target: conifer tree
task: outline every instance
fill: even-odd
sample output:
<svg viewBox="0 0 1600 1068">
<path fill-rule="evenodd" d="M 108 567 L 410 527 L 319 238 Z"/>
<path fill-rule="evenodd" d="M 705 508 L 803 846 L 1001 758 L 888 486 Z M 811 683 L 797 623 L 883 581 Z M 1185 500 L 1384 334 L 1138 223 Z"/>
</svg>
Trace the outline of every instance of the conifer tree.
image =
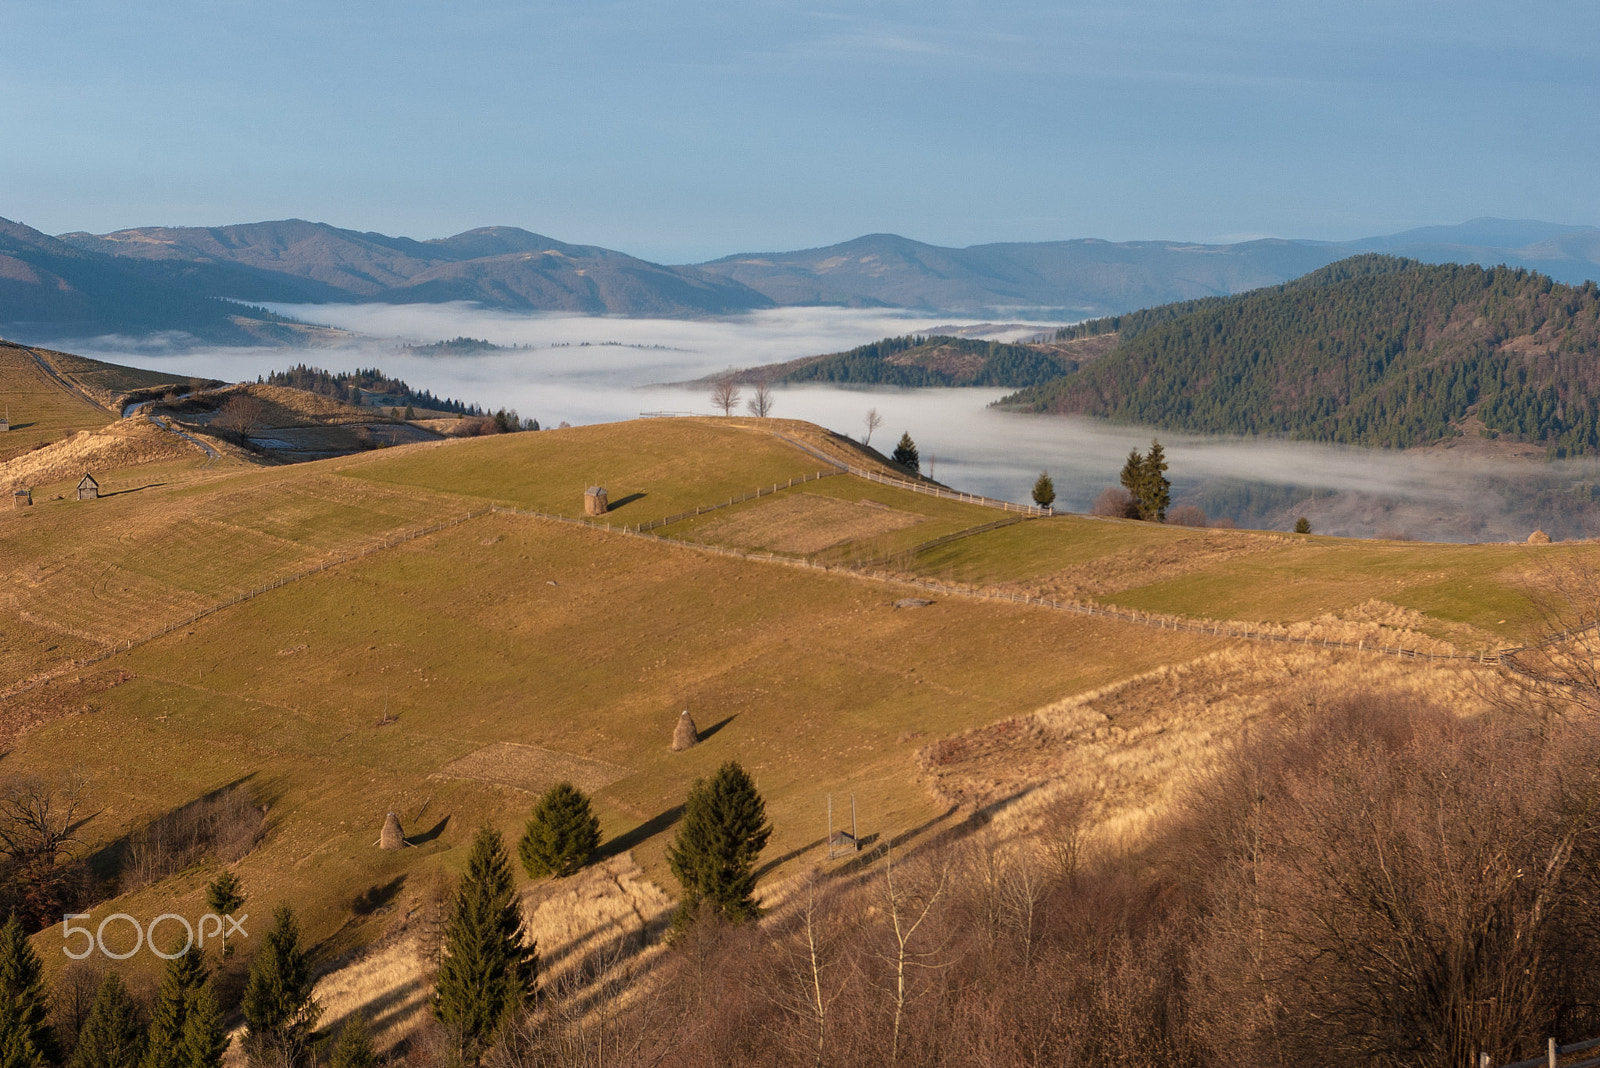
<svg viewBox="0 0 1600 1068">
<path fill-rule="evenodd" d="M 538 959 L 536 946 L 525 943 L 525 932 L 507 852 L 499 832 L 485 826 L 476 833 L 445 933 L 444 958 L 437 977 L 433 1005 L 434 1016 L 452 1033 L 463 1061 L 476 1065 L 504 1028 L 531 997 L 537 977 Z"/>
<path fill-rule="evenodd" d="M 198 951 L 189 949 L 168 961 L 152 1008 L 147 1042 L 139 1068 L 184 1068 L 183 1041 L 186 1022 L 196 993 L 207 981 L 206 969 Z"/>
<path fill-rule="evenodd" d="M 581 868 L 600 844 L 599 819 L 593 815 L 589 798 L 569 782 L 561 782 L 550 788 L 537 803 L 519 845 L 519 855 L 529 876 L 535 878 L 553 874 L 559 877 L 569 876 Z"/>
<path fill-rule="evenodd" d="M 232 870 L 226 870 L 207 886 L 206 893 L 207 903 L 212 912 L 220 916 L 230 916 L 244 905 L 245 901 L 242 882 Z M 235 947 L 227 945 L 225 934 L 221 936 L 223 943 L 222 957 L 225 959 L 233 953 Z"/>
<path fill-rule="evenodd" d="M 1310 534 L 1312 531 L 1311 525 L 1307 517 L 1303 515 L 1297 519 L 1293 529 L 1294 533 L 1301 534 Z"/>
<path fill-rule="evenodd" d="M 917 447 L 908 432 L 903 432 L 902 437 L 893 452 L 891 460 L 914 473 L 918 473 L 920 469 L 920 460 Z"/>
<path fill-rule="evenodd" d="M 702 903 L 729 920 L 740 922 L 760 913 L 754 901 L 755 864 L 773 829 L 766 819 L 764 803 L 752 780 L 737 761 L 728 761 L 711 780 L 698 779 L 690 790 L 677 835 L 668 850 L 669 866 L 683 888 L 676 922 L 680 927 L 692 920 Z"/>
<path fill-rule="evenodd" d="M 242 1004 L 243 1013 L 247 1024 L 246 1050 L 252 1061 L 292 1065 L 300 1062 L 322 1008 L 312 998 L 313 986 L 307 961 L 299 945 L 298 929 L 291 909 L 285 905 L 275 909 L 273 927 L 266 936 L 253 961 Z"/>
<path fill-rule="evenodd" d="M 352 1015 L 341 1031 L 329 1062 L 329 1068 L 374 1068 L 377 1062 L 377 1055 L 369 1034 L 364 1015 L 358 1011 Z"/>
<path fill-rule="evenodd" d="M 1142 512 L 1140 497 L 1144 475 L 1144 459 L 1139 450 L 1135 448 L 1130 451 L 1120 474 L 1120 482 L 1132 499 L 1133 508 Z"/>
<path fill-rule="evenodd" d="M 1032 500 L 1041 507 L 1048 508 L 1052 506 L 1056 496 L 1053 482 L 1047 472 L 1042 472 L 1032 488 Z"/>
<path fill-rule="evenodd" d="M 182 1068 L 221 1068 L 224 1055 L 231 1041 L 223 1025 L 223 1017 L 212 984 L 208 981 L 191 991 L 183 1030 L 179 1063 Z"/>
<path fill-rule="evenodd" d="M 138 1008 L 116 972 L 109 972 L 101 981 L 87 1017 L 79 1033 L 77 1044 L 70 1062 L 70 1068 L 134 1068 L 141 1060 L 145 1042 L 145 1029 L 139 1018 Z"/>
<path fill-rule="evenodd" d="M 1164 476 L 1168 468 L 1163 449 L 1158 440 L 1154 439 L 1142 462 L 1141 492 L 1137 494 L 1140 502 L 1141 518 L 1153 522 L 1164 522 L 1167 509 L 1170 505 L 1170 481 Z"/>
<path fill-rule="evenodd" d="M 33 1068 L 55 1063 L 57 1051 L 54 1035 L 48 1021 L 48 999 L 39 958 L 27 939 L 21 922 L 14 913 L 0 931 L 0 1068 Z"/>
</svg>

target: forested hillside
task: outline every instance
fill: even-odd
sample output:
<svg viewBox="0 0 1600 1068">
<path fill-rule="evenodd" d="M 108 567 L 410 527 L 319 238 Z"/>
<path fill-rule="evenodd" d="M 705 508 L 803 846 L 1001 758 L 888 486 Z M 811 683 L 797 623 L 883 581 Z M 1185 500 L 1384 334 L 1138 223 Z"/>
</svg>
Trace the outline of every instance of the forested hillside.
<svg viewBox="0 0 1600 1068">
<path fill-rule="evenodd" d="M 1188 302 L 1068 328 L 1064 337 L 1121 331 L 1114 352 L 1054 382 L 1024 390 L 1001 402 L 1033 411 L 1092 415 L 1194 432 L 1284 435 L 1301 439 L 1394 447 L 1424 444 L 1460 433 L 1460 421 L 1475 414 L 1489 432 L 1543 444 L 1557 457 L 1600 451 L 1600 288 L 1592 282 L 1572 288 L 1526 270 L 1453 265 L 1431 266 L 1370 254 L 1332 265 L 1292 283 L 1235 297 Z"/>
<path fill-rule="evenodd" d="M 1025 387 L 1052 381 L 1077 368 L 1077 362 L 1050 347 L 942 336 L 909 335 L 884 339 L 840 353 L 816 356 L 745 371 L 736 376 L 741 381 L 765 381 L 773 383 L 818 383 L 912 387 L 969 386 Z"/>
</svg>

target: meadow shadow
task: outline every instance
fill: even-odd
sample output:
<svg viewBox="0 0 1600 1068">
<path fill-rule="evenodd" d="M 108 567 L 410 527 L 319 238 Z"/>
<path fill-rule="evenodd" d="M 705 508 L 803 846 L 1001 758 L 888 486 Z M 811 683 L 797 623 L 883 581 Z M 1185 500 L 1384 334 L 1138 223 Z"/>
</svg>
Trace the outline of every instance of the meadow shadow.
<svg viewBox="0 0 1600 1068">
<path fill-rule="evenodd" d="M 406 882 L 406 875 L 402 874 L 386 883 L 376 884 L 356 895 L 351 904 L 351 911 L 358 916 L 366 916 L 393 902 Z"/>
<path fill-rule="evenodd" d="M 602 844 L 595 852 L 595 860 L 602 860 L 617 856 L 641 844 L 645 841 L 675 824 L 681 817 L 685 806 L 679 804 L 662 812 L 636 827 Z"/>
<path fill-rule="evenodd" d="M 405 835 L 406 842 L 413 846 L 422 845 L 435 840 L 442 834 L 449 822 L 451 817 L 447 814 L 437 822 L 431 829 L 412 835 Z"/>
<path fill-rule="evenodd" d="M 644 498 L 647 494 L 643 492 L 636 492 L 620 498 L 614 501 L 610 502 L 607 511 L 614 511 L 628 504 Z"/>
<path fill-rule="evenodd" d="M 739 714 L 735 713 L 697 732 L 699 741 L 704 742 L 724 728 L 728 724 L 732 722 Z"/>
</svg>

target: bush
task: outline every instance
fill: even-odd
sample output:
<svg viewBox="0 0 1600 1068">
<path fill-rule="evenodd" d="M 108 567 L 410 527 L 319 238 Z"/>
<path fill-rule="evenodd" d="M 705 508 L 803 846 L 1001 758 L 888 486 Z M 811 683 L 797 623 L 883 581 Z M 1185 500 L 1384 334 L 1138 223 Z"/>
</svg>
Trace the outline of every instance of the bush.
<svg viewBox="0 0 1600 1068">
<path fill-rule="evenodd" d="M 1166 521 L 1169 525 L 1203 528 L 1209 525 L 1209 520 L 1205 512 L 1198 505 L 1184 504 L 1171 509 L 1167 514 Z"/>
<path fill-rule="evenodd" d="M 172 875 L 210 856 L 229 864 L 245 856 L 261 838 L 266 815 L 241 785 L 215 792 L 163 815 L 131 838 L 120 870 L 119 887 L 125 893 Z"/>
<path fill-rule="evenodd" d="M 574 874 L 588 861 L 600 843 L 599 820 L 593 815 L 589 798 L 569 782 L 561 782 L 549 789 L 538 801 L 517 848 L 528 876 L 536 878 L 552 875 L 564 877 Z"/>
<path fill-rule="evenodd" d="M 1127 491 L 1119 487 L 1107 487 L 1096 498 L 1091 508 L 1091 515 L 1116 518 L 1135 519 L 1139 517 L 1137 503 Z"/>
</svg>

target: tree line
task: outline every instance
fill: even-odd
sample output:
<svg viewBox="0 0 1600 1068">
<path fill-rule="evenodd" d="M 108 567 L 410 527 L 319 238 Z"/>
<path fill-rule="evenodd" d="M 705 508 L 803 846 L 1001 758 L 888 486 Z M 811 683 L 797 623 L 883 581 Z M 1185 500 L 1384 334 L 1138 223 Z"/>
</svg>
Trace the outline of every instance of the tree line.
<svg viewBox="0 0 1600 1068">
<path fill-rule="evenodd" d="M 488 414 L 481 406 L 443 397 L 437 397 L 427 390 L 415 390 L 402 380 L 388 376 L 377 368 L 357 369 L 351 372 L 332 372 L 316 367 L 299 364 L 284 371 L 273 371 L 264 377 L 258 377 L 258 383 L 298 389 L 319 394 L 356 406 L 362 405 L 362 390 L 397 397 L 405 404 L 429 410 L 450 412 L 462 416 L 484 416 Z"/>
<path fill-rule="evenodd" d="M 887 385 L 912 388 L 966 386 L 1022 387 L 1048 382 L 1075 368 L 1077 364 L 1056 354 L 1025 345 L 945 336 L 908 335 L 888 338 L 808 362 L 778 379 L 788 383 L 813 382 Z M 935 362 L 953 356 L 978 358 L 961 362 L 961 369 L 949 370 Z"/>
</svg>

